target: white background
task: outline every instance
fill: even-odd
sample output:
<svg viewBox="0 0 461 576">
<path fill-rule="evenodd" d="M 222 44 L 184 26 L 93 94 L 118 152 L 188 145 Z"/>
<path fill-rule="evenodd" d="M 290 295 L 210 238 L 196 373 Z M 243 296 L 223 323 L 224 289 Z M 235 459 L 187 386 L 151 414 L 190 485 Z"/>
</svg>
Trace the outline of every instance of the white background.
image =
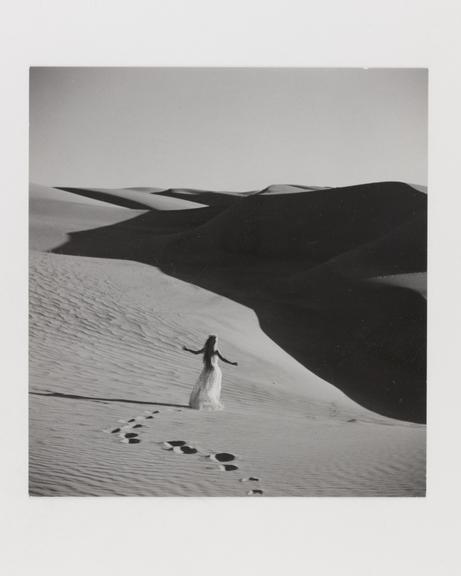
<svg viewBox="0 0 461 576">
<path fill-rule="evenodd" d="M 5 574 L 61 575 L 196 574 L 376 575 L 455 574 L 460 527 L 459 413 L 460 299 L 459 185 L 460 115 L 459 32 L 461 21 L 455 2 L 395 1 L 239 1 L 168 0 L 156 1 L 25 1 L 2 2 L 0 38 L 2 198 L 1 261 L 6 270 L 0 281 L 2 372 L 1 418 L 2 444 L 0 566 Z M 216 66 L 308 66 L 429 67 L 429 190 L 430 212 L 428 494 L 427 499 L 275 499 L 28 498 L 27 493 L 27 310 L 28 66 L 155 66 L 159 65 Z"/>
</svg>

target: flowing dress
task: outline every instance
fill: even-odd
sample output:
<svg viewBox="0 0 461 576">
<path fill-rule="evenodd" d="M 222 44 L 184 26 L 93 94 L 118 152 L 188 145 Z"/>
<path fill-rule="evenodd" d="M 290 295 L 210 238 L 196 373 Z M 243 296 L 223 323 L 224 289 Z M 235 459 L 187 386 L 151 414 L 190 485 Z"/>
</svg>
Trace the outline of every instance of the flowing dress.
<svg viewBox="0 0 461 576">
<path fill-rule="evenodd" d="M 195 409 L 222 410 L 223 406 L 220 400 L 222 376 L 221 370 L 218 364 L 218 358 L 215 353 L 211 359 L 211 366 L 209 367 L 205 364 L 191 393 L 189 402 L 189 406 Z"/>
</svg>

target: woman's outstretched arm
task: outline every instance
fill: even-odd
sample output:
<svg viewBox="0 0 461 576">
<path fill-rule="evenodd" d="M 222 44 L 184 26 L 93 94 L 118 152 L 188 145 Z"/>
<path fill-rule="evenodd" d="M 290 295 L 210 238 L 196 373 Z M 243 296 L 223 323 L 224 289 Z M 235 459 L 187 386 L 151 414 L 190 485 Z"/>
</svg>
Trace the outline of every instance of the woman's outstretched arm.
<svg viewBox="0 0 461 576">
<path fill-rule="evenodd" d="M 223 362 L 233 365 L 237 366 L 238 364 L 239 363 L 230 361 L 223 357 L 219 351 L 216 352 L 218 356 Z"/>
<path fill-rule="evenodd" d="M 183 346 L 183 350 L 190 352 L 194 354 L 199 354 L 204 352 L 204 348 L 203 348 L 200 350 L 194 350 L 190 349 L 185 346 Z"/>
</svg>

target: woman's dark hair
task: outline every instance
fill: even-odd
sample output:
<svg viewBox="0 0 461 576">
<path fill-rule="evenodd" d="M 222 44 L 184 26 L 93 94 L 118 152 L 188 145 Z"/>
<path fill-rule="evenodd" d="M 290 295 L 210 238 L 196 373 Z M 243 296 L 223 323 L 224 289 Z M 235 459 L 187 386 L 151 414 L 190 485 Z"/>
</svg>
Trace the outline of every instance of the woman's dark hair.
<svg viewBox="0 0 461 576">
<path fill-rule="evenodd" d="M 215 351 L 215 346 L 217 338 L 215 335 L 210 335 L 207 339 L 204 347 L 203 362 L 207 368 L 211 368 L 212 364 L 211 361 Z"/>
</svg>

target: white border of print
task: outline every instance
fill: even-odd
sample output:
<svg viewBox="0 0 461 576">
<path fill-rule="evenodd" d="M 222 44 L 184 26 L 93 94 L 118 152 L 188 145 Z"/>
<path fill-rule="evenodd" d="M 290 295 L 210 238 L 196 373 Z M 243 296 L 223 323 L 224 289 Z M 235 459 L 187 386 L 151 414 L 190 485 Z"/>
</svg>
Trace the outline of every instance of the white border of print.
<svg viewBox="0 0 461 576">
<path fill-rule="evenodd" d="M 459 447 L 453 445 L 459 434 L 460 387 L 458 370 L 460 310 L 459 231 L 460 206 L 457 175 L 460 127 L 459 20 L 455 2 L 342 0 L 305 1 L 238 0 L 219 2 L 208 0 L 67 2 L 61 0 L 19 1 L 2 3 L 1 51 L 2 58 L 1 125 L 2 190 L 1 261 L 7 268 L 0 281 L 2 373 L 2 507 L 0 568 L 8 575 L 20 574 L 82 576 L 144 573 L 171 574 L 265 574 L 368 575 L 454 573 L 457 549 L 456 510 L 459 506 L 460 480 Z M 430 210 L 428 497 L 421 499 L 341 499 L 319 498 L 242 500 L 238 499 L 64 498 L 27 498 L 27 234 L 28 66 L 176 66 L 429 67 L 430 101 L 429 155 L 429 188 Z"/>
</svg>

